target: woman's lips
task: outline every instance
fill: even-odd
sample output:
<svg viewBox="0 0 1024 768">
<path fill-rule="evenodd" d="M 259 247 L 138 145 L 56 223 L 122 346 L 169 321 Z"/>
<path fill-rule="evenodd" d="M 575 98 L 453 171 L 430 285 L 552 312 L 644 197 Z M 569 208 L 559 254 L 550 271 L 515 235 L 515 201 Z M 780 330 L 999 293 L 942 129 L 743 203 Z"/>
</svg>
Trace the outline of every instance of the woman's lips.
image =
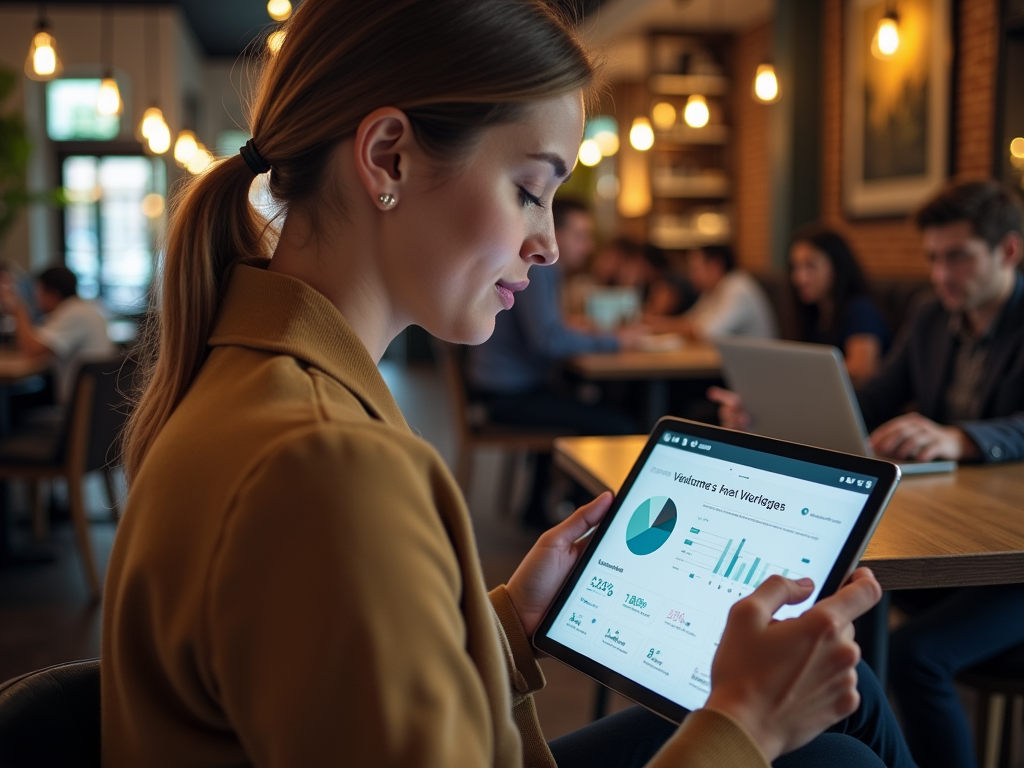
<svg viewBox="0 0 1024 768">
<path fill-rule="evenodd" d="M 503 305 L 506 310 L 511 309 L 514 304 L 514 293 L 525 289 L 529 284 L 528 280 L 512 282 L 502 280 L 495 284 L 495 286 Z"/>
</svg>

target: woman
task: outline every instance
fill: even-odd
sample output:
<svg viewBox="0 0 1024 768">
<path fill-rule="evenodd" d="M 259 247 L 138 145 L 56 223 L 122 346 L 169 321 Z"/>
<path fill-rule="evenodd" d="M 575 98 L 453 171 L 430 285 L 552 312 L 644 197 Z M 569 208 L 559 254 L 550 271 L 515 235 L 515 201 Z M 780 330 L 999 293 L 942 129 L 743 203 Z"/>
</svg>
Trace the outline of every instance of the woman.
<svg viewBox="0 0 1024 768">
<path fill-rule="evenodd" d="M 607 493 L 541 537 L 508 584 L 486 594 L 464 501 L 436 451 L 410 433 L 375 366 L 391 339 L 412 322 L 447 340 L 476 344 L 489 336 L 497 311 L 511 306 L 530 269 L 557 259 L 549 208 L 555 189 L 567 178 L 584 129 L 583 98 L 595 77 L 590 58 L 564 23 L 540 0 L 305 0 L 288 24 L 285 45 L 266 67 L 251 117 L 253 142 L 191 182 L 174 211 L 164 266 L 156 361 L 131 421 L 124 452 L 131 492 L 109 566 L 102 635 L 103 763 L 107 766 L 544 766 L 555 761 L 540 732 L 531 696 L 544 682 L 528 639 L 580 552 L 580 539 L 610 508 Z M 562 765 L 608 765 L 615 744 L 629 746 L 631 764 L 654 756 L 650 764 L 760 766 L 811 741 L 779 765 L 908 763 L 890 714 L 870 677 L 857 680 L 852 620 L 880 598 L 879 585 L 862 570 L 844 588 L 794 621 L 771 622 L 780 605 L 803 601 L 811 586 L 774 577 L 734 609 L 712 672 L 715 682 L 708 706 L 677 729 L 639 709 L 551 745 Z M 268 172 L 270 190 L 288 211 L 276 245 L 248 200 L 253 176 Z"/>
<path fill-rule="evenodd" d="M 890 339 L 886 323 L 868 294 L 867 282 L 847 242 L 835 232 L 815 227 L 798 230 L 792 241 L 789 257 L 791 285 L 791 299 L 796 327 L 791 335 L 802 341 L 835 345 L 843 351 L 851 380 L 856 386 L 864 383 L 877 372 L 881 358 L 887 349 Z"/>
</svg>

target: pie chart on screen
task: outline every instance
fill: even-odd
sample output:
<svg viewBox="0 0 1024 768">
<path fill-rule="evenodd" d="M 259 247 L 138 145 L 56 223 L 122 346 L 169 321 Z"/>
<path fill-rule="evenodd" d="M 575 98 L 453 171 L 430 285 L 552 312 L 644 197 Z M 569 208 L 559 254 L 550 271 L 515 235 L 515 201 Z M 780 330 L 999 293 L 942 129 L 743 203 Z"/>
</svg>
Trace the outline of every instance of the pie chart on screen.
<svg viewBox="0 0 1024 768">
<path fill-rule="evenodd" d="M 674 502 L 669 497 L 653 497 L 643 502 L 635 511 L 629 521 L 626 532 L 626 541 L 628 549 L 635 555 L 648 555 L 659 549 L 669 538 L 676 524 L 677 512 Z"/>
</svg>

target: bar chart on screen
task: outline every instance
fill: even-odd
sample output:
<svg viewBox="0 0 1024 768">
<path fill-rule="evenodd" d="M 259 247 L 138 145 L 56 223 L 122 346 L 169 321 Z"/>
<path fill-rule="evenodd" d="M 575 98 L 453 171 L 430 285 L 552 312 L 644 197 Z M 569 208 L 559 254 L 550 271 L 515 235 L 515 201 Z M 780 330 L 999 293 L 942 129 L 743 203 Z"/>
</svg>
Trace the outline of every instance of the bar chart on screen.
<svg viewBox="0 0 1024 768">
<path fill-rule="evenodd" d="M 718 588 L 745 593 L 754 589 L 770 576 L 775 573 L 795 580 L 804 576 L 794 566 L 772 562 L 755 550 L 756 544 L 743 537 L 732 538 L 714 533 L 702 527 L 691 526 L 686 534 L 677 560 L 682 564 L 681 568 L 689 578 Z M 810 564 L 810 558 L 801 558 L 801 565 Z"/>
</svg>

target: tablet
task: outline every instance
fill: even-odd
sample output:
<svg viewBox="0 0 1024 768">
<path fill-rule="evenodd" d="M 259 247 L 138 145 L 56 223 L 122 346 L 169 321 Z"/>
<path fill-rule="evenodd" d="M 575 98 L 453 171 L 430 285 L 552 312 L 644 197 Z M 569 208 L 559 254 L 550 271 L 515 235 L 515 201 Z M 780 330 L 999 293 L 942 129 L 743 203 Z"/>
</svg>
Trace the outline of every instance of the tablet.
<svg viewBox="0 0 1024 768">
<path fill-rule="evenodd" d="M 535 647 L 674 722 L 705 703 L 710 692 L 710 669 L 731 606 L 773 574 L 814 580 L 815 590 L 803 604 L 782 607 L 775 618 L 797 617 L 817 600 L 834 593 L 855 567 L 898 482 L 900 469 L 890 462 L 820 449 L 672 418 L 660 420 L 614 502 L 534 635 Z"/>
</svg>

